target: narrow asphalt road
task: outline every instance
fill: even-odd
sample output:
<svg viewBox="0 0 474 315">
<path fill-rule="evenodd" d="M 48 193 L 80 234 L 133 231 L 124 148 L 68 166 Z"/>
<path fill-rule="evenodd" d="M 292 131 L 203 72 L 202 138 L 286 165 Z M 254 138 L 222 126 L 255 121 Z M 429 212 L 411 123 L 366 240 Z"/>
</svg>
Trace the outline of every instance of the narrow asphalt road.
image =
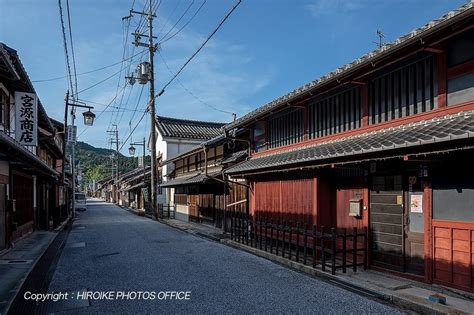
<svg viewBox="0 0 474 315">
<path fill-rule="evenodd" d="M 316 279 L 285 268 L 266 260 L 221 244 L 203 239 L 148 219 L 134 215 L 114 205 L 92 200 L 86 212 L 79 213 L 57 265 L 48 292 L 69 292 L 68 299 L 43 304 L 43 313 L 93 313 L 97 312 L 116 313 L 324 313 L 395 313 L 401 311 Z M 116 299 L 108 300 L 104 298 L 82 299 L 76 294 L 88 290 L 93 292 L 120 291 L 191 291 L 190 300 L 138 300 Z"/>
</svg>

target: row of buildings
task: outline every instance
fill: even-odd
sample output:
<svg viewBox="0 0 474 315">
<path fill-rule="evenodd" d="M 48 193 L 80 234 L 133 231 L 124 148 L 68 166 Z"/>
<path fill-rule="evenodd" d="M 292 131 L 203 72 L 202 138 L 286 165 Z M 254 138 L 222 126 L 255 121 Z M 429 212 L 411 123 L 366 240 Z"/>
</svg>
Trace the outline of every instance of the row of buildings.
<svg viewBox="0 0 474 315">
<path fill-rule="evenodd" d="M 0 42 L 0 251 L 13 246 L 16 241 L 36 230 L 48 230 L 55 227 L 68 218 L 70 210 L 69 202 L 71 193 L 72 179 L 65 171 L 64 136 L 64 124 L 49 117 L 37 95 L 16 51 Z"/>
<path fill-rule="evenodd" d="M 159 167 L 158 204 L 173 206 L 177 220 L 192 220 L 226 229 L 226 215 L 234 211 L 317 226 L 341 228 L 368 228 L 368 262 L 371 268 L 430 283 L 436 283 L 467 291 L 474 292 L 474 169 L 471 163 L 474 152 L 474 5 L 470 2 L 461 7 L 309 83 L 227 124 L 222 124 L 157 117 L 157 163 Z M 134 192 L 140 183 L 134 182 L 122 187 L 123 191 Z M 128 201 L 140 198 L 137 193 L 128 193 Z M 141 182 L 140 191 L 146 191 L 147 182 Z"/>
</svg>

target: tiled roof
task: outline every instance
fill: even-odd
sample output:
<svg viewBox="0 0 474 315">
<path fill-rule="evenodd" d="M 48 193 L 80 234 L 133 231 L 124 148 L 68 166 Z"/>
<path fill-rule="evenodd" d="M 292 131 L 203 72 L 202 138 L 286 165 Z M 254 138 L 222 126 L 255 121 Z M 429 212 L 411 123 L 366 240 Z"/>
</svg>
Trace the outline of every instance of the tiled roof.
<svg viewBox="0 0 474 315">
<path fill-rule="evenodd" d="M 191 185 L 195 184 L 204 183 L 211 179 L 208 178 L 217 176 L 222 173 L 222 168 L 218 168 L 216 169 L 208 170 L 208 176 L 207 176 L 201 171 L 188 176 L 182 176 L 168 181 L 160 185 L 162 187 L 173 187 L 187 185 Z"/>
<path fill-rule="evenodd" d="M 224 164 L 233 163 L 239 160 L 246 158 L 248 154 L 248 150 L 241 150 L 243 151 L 234 152 L 230 155 L 224 158 L 221 162 L 221 164 Z"/>
<path fill-rule="evenodd" d="M 456 21 L 474 14 L 474 0 L 471 0 L 457 9 L 449 12 L 438 19 L 432 21 L 419 28 L 412 30 L 411 32 L 400 37 L 391 43 L 387 43 L 355 60 L 323 76 L 296 89 L 291 92 L 268 103 L 232 122 L 223 127 L 226 130 L 230 130 L 248 123 L 257 118 L 268 113 L 285 104 L 311 92 L 315 91 L 330 82 L 334 82 L 363 67 L 372 63 L 375 64 L 376 61 L 401 49 L 412 43 L 419 42 L 425 36 L 432 34 L 442 28 L 450 25 Z"/>
<path fill-rule="evenodd" d="M 224 171 L 229 174 L 235 174 L 258 170 L 281 167 L 310 162 L 319 162 L 326 160 L 363 154 L 419 146 L 436 143 L 440 143 L 452 140 L 465 139 L 474 137 L 474 111 L 469 111 L 455 114 L 409 124 L 342 138 L 330 141 L 298 148 L 254 158 L 236 165 Z"/>
<path fill-rule="evenodd" d="M 201 121 L 187 120 L 157 116 L 156 122 L 158 130 L 163 137 L 180 138 L 194 139 L 201 140 L 207 140 L 217 136 L 221 133 L 221 129 L 224 125 L 224 123 L 209 122 Z"/>
</svg>

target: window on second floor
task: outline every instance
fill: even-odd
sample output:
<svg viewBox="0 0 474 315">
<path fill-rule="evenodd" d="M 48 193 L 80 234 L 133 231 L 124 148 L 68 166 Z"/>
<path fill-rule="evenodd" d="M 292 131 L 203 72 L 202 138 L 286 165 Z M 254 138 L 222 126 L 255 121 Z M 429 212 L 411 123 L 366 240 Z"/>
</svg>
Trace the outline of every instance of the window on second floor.
<svg viewBox="0 0 474 315">
<path fill-rule="evenodd" d="M 314 103 L 309 106 L 309 137 L 312 139 L 318 138 L 350 130 L 361 127 L 361 122 L 362 116 L 360 88 L 358 87 L 354 87 L 319 99 Z"/>
<path fill-rule="evenodd" d="M 429 111 L 437 108 L 437 87 L 435 61 L 433 56 L 429 56 L 396 69 L 390 72 L 374 78 L 369 82 L 369 124 L 375 124 L 421 113 Z"/>
<path fill-rule="evenodd" d="M 304 109 L 298 108 L 286 113 L 272 117 L 268 121 L 268 148 L 274 148 L 299 142 L 303 140 L 304 136 Z"/>
</svg>

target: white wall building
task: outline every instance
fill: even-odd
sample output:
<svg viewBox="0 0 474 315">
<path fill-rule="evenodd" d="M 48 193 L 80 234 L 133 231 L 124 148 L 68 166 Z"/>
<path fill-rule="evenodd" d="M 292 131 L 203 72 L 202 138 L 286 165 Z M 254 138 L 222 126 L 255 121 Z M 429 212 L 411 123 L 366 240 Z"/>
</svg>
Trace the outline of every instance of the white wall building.
<svg viewBox="0 0 474 315">
<path fill-rule="evenodd" d="M 220 129 L 224 124 L 220 123 L 179 119 L 157 116 L 156 120 L 157 134 L 157 141 L 156 146 L 158 162 L 166 160 L 189 150 L 201 144 L 202 142 L 213 138 L 221 133 Z M 162 189 L 158 188 L 157 200 L 158 204 L 171 204 L 175 203 L 171 199 L 174 194 L 171 188 Z M 174 164 L 163 165 L 160 173 L 158 183 L 162 182 L 166 182 L 169 176 L 174 170 Z"/>
</svg>

